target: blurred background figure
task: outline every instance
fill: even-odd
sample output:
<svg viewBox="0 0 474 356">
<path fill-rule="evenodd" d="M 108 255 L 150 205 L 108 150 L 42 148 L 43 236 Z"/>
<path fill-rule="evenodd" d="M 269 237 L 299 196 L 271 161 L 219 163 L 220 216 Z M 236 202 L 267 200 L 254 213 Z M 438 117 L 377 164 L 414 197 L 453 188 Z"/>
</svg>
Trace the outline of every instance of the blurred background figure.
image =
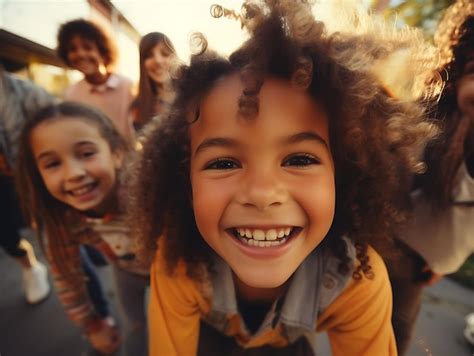
<svg viewBox="0 0 474 356">
<path fill-rule="evenodd" d="M 118 55 L 115 42 L 111 36 L 103 29 L 91 21 L 83 19 L 75 19 L 61 25 L 57 34 L 57 54 L 67 66 L 82 73 L 83 79 L 67 88 L 64 94 L 64 98 L 92 106 L 104 113 L 110 118 L 121 135 L 128 141 L 133 140 L 134 135 L 132 126 L 128 116 L 128 108 L 133 97 L 131 80 L 113 71 Z M 102 266 L 108 264 L 100 252 L 89 246 L 81 246 L 80 250 L 82 265 L 88 277 L 88 291 L 97 313 L 105 320 L 111 318 L 109 302 L 105 296 L 103 287 L 94 266 Z"/>
<path fill-rule="evenodd" d="M 393 324 L 400 356 L 405 354 L 410 342 L 413 328 L 420 309 L 423 287 L 434 284 L 444 275 L 456 272 L 464 262 L 474 251 L 474 97 L 474 2 L 470 0 L 459 0 L 446 11 L 438 27 L 435 40 L 441 52 L 442 66 L 439 70 L 446 84 L 435 111 L 433 120 L 441 129 L 441 135 L 426 149 L 427 172 L 416 183 L 416 189 L 412 196 L 414 218 L 412 224 L 400 234 L 400 248 L 403 254 L 399 260 L 388 264 L 394 296 Z"/>
<path fill-rule="evenodd" d="M 49 295 L 50 288 L 46 266 L 37 259 L 32 245 L 25 239 L 20 236 L 20 230 L 27 227 L 23 220 L 15 192 L 13 173 L 18 147 L 17 146 L 19 136 L 24 124 L 35 111 L 39 108 L 55 100 L 42 88 L 30 82 L 17 78 L 4 70 L 0 63 L 0 198 L 0 245 L 4 248 L 8 255 L 14 258 L 22 268 L 23 284 L 26 301 L 31 304 L 39 303 Z"/>
<path fill-rule="evenodd" d="M 132 81 L 126 77 L 114 72 L 114 65 L 117 59 L 117 52 L 115 42 L 105 31 L 93 22 L 82 19 L 77 19 L 65 23 L 60 27 L 57 37 L 58 42 L 57 53 L 67 66 L 80 72 L 85 76 L 82 80 L 68 88 L 64 95 L 66 99 L 84 103 L 99 109 L 111 119 L 124 138 L 129 141 L 133 140 L 133 129 L 129 114 L 129 108 L 133 98 Z"/>
<path fill-rule="evenodd" d="M 134 128 L 138 131 L 155 116 L 163 112 L 170 104 L 174 97 L 173 91 L 170 86 L 170 68 L 177 59 L 176 52 L 171 40 L 164 34 L 159 32 L 152 32 L 142 37 L 139 45 L 140 65 L 139 92 L 137 97 L 132 105 L 132 114 Z"/>
</svg>

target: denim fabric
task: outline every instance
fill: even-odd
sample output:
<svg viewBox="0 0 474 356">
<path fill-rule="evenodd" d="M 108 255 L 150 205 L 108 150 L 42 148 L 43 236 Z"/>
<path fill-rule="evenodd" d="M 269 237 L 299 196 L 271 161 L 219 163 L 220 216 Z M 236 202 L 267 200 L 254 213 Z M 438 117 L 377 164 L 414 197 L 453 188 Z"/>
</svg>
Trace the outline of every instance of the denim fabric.
<svg viewBox="0 0 474 356">
<path fill-rule="evenodd" d="M 80 254 L 81 264 L 84 272 L 86 276 L 88 294 L 95 309 L 101 318 L 109 317 L 110 313 L 109 308 L 109 304 L 105 296 L 99 276 L 98 276 L 93 263 L 90 258 L 84 246 L 80 246 Z"/>
<path fill-rule="evenodd" d="M 270 329 L 276 329 L 279 324 L 283 325 L 284 334 L 289 344 L 294 343 L 302 337 L 307 337 L 315 334 L 318 315 L 343 291 L 349 281 L 351 273 L 344 275 L 338 272 L 339 260 L 326 249 L 316 248 L 300 265 L 291 278 L 289 287 L 286 293 L 283 305 L 279 308 L 278 300 L 274 302 L 256 333 L 251 335 L 239 313 L 231 270 L 227 263 L 220 258 L 216 256 L 215 267 L 215 273 L 212 279 L 212 304 L 210 313 L 204 318 L 204 322 L 223 334 L 228 334 L 229 320 L 237 315 L 240 319 L 241 332 L 250 339 Z M 346 240 L 349 257 L 355 262 L 355 247 Z M 211 340 L 207 341 L 201 338 L 200 343 L 212 342 Z"/>
</svg>

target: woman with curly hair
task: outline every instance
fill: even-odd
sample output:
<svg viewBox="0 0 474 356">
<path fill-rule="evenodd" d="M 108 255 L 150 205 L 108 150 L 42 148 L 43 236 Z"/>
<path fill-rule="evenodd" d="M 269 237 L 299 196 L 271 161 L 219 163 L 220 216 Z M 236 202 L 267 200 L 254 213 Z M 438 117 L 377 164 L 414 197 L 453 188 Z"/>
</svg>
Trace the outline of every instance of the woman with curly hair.
<svg viewBox="0 0 474 356">
<path fill-rule="evenodd" d="M 421 85 L 431 73 L 428 60 L 433 55 L 414 32 L 387 28 L 383 23 L 351 8 L 336 8 L 338 16 L 328 12 L 327 21 L 337 17 L 338 22 L 330 26 L 323 17 L 323 10 L 314 9 L 321 18 L 315 21 L 308 1 L 245 1 L 242 16 L 218 6 L 211 7 L 213 16 L 240 17 L 251 38 L 226 59 L 209 50 L 203 38 L 201 51 L 192 57 L 190 65 L 180 67 L 175 100 L 170 110 L 147 136 L 135 174 L 131 218 L 145 256 L 152 258 L 149 316 L 149 355 L 313 354 L 315 331 L 327 331 L 334 355 L 396 355 L 396 346 L 390 321 L 392 305 L 389 280 L 382 260 L 374 249 L 386 246 L 405 215 L 405 202 L 412 174 L 420 168 L 419 160 L 427 139 L 433 136 L 433 127 L 423 120 L 424 108 L 416 101 L 425 88 Z M 381 80 L 385 68 L 399 73 L 388 80 Z"/>
<path fill-rule="evenodd" d="M 474 82 L 474 2 L 467 0 L 459 0 L 446 11 L 438 27 L 435 39 L 441 53 L 441 67 L 439 71 L 446 83 L 432 120 L 442 129 L 442 134 L 427 147 L 425 160 L 427 165 L 427 172 L 417 180 L 416 189 L 412 195 L 413 209 L 413 220 L 408 227 L 400 233 L 402 256 L 388 265 L 394 296 L 393 324 L 397 342 L 399 354 L 404 354 L 408 348 L 414 324 L 419 313 L 423 287 L 435 283 L 444 275 L 456 272 L 474 250 L 474 240 L 471 235 L 474 230 Z"/>
</svg>

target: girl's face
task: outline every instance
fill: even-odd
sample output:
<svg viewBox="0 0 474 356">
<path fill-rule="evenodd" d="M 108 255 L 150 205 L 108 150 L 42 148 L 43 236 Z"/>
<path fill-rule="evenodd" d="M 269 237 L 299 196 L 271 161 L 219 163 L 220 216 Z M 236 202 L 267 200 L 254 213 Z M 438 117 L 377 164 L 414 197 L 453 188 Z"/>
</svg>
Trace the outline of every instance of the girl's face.
<svg viewBox="0 0 474 356">
<path fill-rule="evenodd" d="M 161 85 L 165 83 L 169 80 L 169 75 L 170 63 L 174 55 L 173 53 L 163 41 L 155 45 L 150 51 L 147 57 L 144 61 L 144 66 L 147 74 L 156 84 Z"/>
<path fill-rule="evenodd" d="M 70 67 L 81 72 L 86 76 L 92 76 L 100 74 L 104 71 L 105 65 L 104 59 L 100 53 L 95 42 L 94 42 L 77 35 L 72 37 L 67 54 L 68 60 Z"/>
<path fill-rule="evenodd" d="M 49 193 L 58 200 L 80 211 L 89 211 L 101 214 L 106 213 L 109 208 L 108 203 L 112 200 L 115 193 L 116 171 L 121 166 L 122 156 L 121 152 L 113 153 L 108 143 L 101 135 L 97 127 L 84 119 L 69 117 L 60 117 L 62 118 L 43 121 L 31 131 L 30 144 L 40 174 Z"/>
<path fill-rule="evenodd" d="M 464 66 L 463 73 L 462 77 L 458 80 L 456 84 L 457 96 L 457 102 L 459 109 L 462 113 L 470 118 L 473 123 L 474 121 L 474 51 L 469 57 Z"/>
<path fill-rule="evenodd" d="M 197 225 L 201 234 L 208 244 L 229 264 L 239 281 L 251 288 L 273 288 L 283 285 L 306 257 L 325 237 L 332 223 L 335 209 L 335 183 L 333 158 L 329 146 L 328 119 L 321 104 L 313 100 L 306 94 L 294 89 L 289 83 L 272 78 L 266 78 L 259 95 L 260 104 L 258 116 L 250 120 L 242 117 L 237 113 L 237 104 L 243 88 L 239 76 L 231 76 L 224 79 L 215 86 L 203 101 L 200 110 L 200 118 L 190 127 L 192 202 Z"/>
</svg>

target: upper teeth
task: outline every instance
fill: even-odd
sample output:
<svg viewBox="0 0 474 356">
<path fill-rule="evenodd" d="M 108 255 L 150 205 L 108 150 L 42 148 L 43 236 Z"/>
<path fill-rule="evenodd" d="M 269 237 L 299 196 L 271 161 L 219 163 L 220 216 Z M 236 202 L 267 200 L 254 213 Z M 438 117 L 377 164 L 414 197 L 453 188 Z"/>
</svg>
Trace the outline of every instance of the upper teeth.
<svg viewBox="0 0 474 356">
<path fill-rule="evenodd" d="M 77 189 L 71 190 L 71 193 L 74 195 L 81 195 L 86 193 L 92 189 L 93 187 L 93 185 L 91 184 L 88 185 Z"/>
<path fill-rule="evenodd" d="M 282 238 L 289 236 L 292 230 L 292 227 L 285 227 L 287 228 L 270 229 L 265 231 L 260 229 L 236 228 L 237 233 L 242 237 L 251 238 L 255 240 L 262 241 L 266 240 L 270 241 Z"/>
</svg>

